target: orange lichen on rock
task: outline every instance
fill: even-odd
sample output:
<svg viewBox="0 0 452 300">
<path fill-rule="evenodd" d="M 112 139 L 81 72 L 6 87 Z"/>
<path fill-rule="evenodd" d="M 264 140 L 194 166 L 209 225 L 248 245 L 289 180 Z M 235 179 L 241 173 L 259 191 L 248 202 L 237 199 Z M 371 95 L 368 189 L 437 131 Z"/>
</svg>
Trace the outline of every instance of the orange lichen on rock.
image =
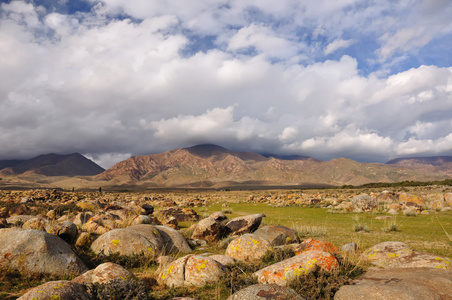
<svg viewBox="0 0 452 300">
<path fill-rule="evenodd" d="M 335 246 L 328 242 L 323 241 L 319 240 L 315 240 L 311 238 L 310 239 L 304 240 L 299 246 L 295 248 L 295 252 L 297 256 L 298 255 L 307 251 L 312 250 L 316 250 L 328 252 L 331 254 L 338 253 L 339 249 Z"/>
</svg>

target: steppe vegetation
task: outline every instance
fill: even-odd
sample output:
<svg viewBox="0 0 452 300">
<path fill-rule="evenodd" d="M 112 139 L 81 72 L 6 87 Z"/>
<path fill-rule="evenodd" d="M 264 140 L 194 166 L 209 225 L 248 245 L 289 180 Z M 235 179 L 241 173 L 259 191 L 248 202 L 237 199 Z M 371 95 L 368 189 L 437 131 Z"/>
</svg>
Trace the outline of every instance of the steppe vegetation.
<svg viewBox="0 0 452 300">
<path fill-rule="evenodd" d="M 226 236 L 209 243 L 192 237 L 195 226 L 199 221 L 221 211 L 229 220 L 250 215 L 265 214 L 259 228 L 269 225 L 282 225 L 295 231 L 296 240 L 287 239 L 286 244 L 299 243 L 310 239 L 326 241 L 339 248 L 350 243 L 357 244 L 357 251 L 342 251 L 334 253 L 340 266 L 333 271 L 326 271 L 318 267 L 303 275 L 295 277 L 288 285 L 301 295 L 315 299 L 330 299 L 342 285 L 351 283 L 356 276 L 360 275 L 371 265 L 361 257 L 364 250 L 382 242 L 391 241 L 404 242 L 411 250 L 430 253 L 444 257 L 452 258 L 452 186 L 407 187 L 390 188 L 370 187 L 358 189 L 220 191 L 208 190 L 187 190 L 128 192 L 117 193 L 45 190 L 15 191 L 0 191 L 0 228 L 40 229 L 63 237 L 55 228 L 63 222 L 70 221 L 77 225 L 77 235 L 66 241 L 90 271 L 107 261 L 119 264 L 132 273 L 136 279 L 112 280 L 108 283 L 84 283 L 92 299 L 168 299 L 179 296 L 188 296 L 198 299 L 225 299 L 234 293 L 258 282 L 253 273 L 263 268 L 292 257 L 296 254 L 292 246 L 271 247 L 259 260 L 251 262 L 239 262 L 225 267 L 225 271 L 216 282 L 197 286 L 165 287 L 159 277 L 166 264 L 159 260 L 159 252 L 152 259 L 140 252 L 130 255 L 94 253 L 91 243 L 104 233 L 137 224 L 163 224 L 178 230 L 190 244 L 194 255 L 223 254 L 235 236 Z M 18 269 L 8 269 L 0 277 L 0 299 L 16 299 L 31 288 L 52 280 L 72 280 L 75 276 L 60 277 L 46 274 L 30 274 Z M 162 215 L 169 208 L 181 208 L 187 219 L 176 215 Z M 363 206 L 354 200 L 360 198 L 375 201 L 376 207 Z M 182 258 L 187 253 L 177 252 L 169 253 L 169 261 Z M 120 244 L 120 240 L 112 240 L 112 244 Z M 39 217 L 33 223 L 31 216 Z M 122 215 L 116 219 L 111 215 Z M 80 238 L 88 233 L 89 237 Z"/>
</svg>

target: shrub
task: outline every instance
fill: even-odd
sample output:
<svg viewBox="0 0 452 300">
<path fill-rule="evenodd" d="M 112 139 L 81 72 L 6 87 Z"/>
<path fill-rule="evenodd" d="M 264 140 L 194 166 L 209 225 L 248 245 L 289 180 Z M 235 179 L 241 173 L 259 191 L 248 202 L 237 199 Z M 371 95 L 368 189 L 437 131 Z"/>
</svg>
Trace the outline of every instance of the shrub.
<svg viewBox="0 0 452 300">
<path fill-rule="evenodd" d="M 322 270 L 318 265 L 315 269 L 306 275 L 299 276 L 288 282 L 287 286 L 293 289 L 298 293 L 310 299 L 333 299 L 335 294 L 341 286 L 351 284 L 354 278 L 364 273 L 364 269 L 355 265 L 348 260 L 338 257 L 337 257 L 339 264 L 339 268 L 330 272 Z"/>
<path fill-rule="evenodd" d="M 383 229 L 384 232 L 396 232 L 398 231 L 398 227 L 396 221 L 394 221 L 389 224 L 384 226 Z"/>
<path fill-rule="evenodd" d="M 262 262 L 267 265 L 270 265 L 284 260 L 292 257 L 295 256 L 295 252 L 293 247 L 289 246 L 283 246 L 285 247 L 278 248 L 271 250 L 267 251 L 265 255 L 262 258 Z"/>
<path fill-rule="evenodd" d="M 360 223 L 354 225 L 354 231 L 357 232 L 362 232 L 360 231 L 366 232 L 370 232 L 370 231 L 366 224 Z"/>
<path fill-rule="evenodd" d="M 144 300 L 148 299 L 147 292 L 144 283 L 139 281 L 131 280 L 116 279 L 104 284 L 97 284 L 99 283 L 85 285 L 87 291 L 89 296 L 87 297 L 91 300 Z"/>
</svg>

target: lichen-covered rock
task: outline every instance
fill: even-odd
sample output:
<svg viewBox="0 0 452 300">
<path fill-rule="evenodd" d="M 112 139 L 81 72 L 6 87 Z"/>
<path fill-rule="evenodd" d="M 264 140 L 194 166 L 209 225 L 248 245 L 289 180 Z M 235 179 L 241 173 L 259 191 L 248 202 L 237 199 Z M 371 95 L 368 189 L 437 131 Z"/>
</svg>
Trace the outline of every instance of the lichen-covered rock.
<svg viewBox="0 0 452 300">
<path fill-rule="evenodd" d="M 117 254 L 129 256 L 130 255 L 143 253 L 145 256 L 153 257 L 158 253 L 162 253 L 164 249 L 163 239 L 159 231 L 152 225 L 147 225 L 144 224 L 140 225 L 135 225 L 125 228 L 112 230 L 102 235 L 95 240 L 91 246 L 91 248 L 96 254 L 103 253 L 106 255 Z"/>
<path fill-rule="evenodd" d="M 13 216 L 6 218 L 6 220 L 9 225 L 16 226 L 20 225 L 20 227 L 26 222 L 29 220 L 34 219 L 37 217 L 33 215 L 15 215 L 17 216 Z"/>
<path fill-rule="evenodd" d="M 49 230 L 49 232 L 58 236 L 65 241 L 71 244 L 75 242 L 77 238 L 78 232 L 77 226 L 73 223 L 69 221 L 65 221 L 67 222 L 60 223 L 56 225 Z"/>
<path fill-rule="evenodd" d="M 232 234 L 237 235 L 247 233 L 251 233 L 257 230 L 262 222 L 263 214 L 252 214 L 254 215 L 249 215 L 235 218 L 230 220 L 226 223 L 226 227 L 227 227 L 231 230 Z"/>
<path fill-rule="evenodd" d="M 199 217 L 195 211 L 191 209 L 182 209 L 178 207 L 169 207 L 161 210 L 156 213 L 156 216 L 161 223 L 163 224 L 167 223 L 170 218 L 173 217 L 178 221 L 176 222 L 191 222 L 198 221 Z"/>
<path fill-rule="evenodd" d="M 235 265 L 236 261 L 234 258 L 230 257 L 231 256 L 216 254 L 218 255 L 214 255 L 208 256 L 211 258 L 215 260 L 221 264 L 225 266 L 230 266 Z"/>
<path fill-rule="evenodd" d="M 383 192 L 377 195 L 376 198 L 377 202 L 383 204 L 388 204 L 396 202 L 398 202 L 398 197 L 395 193 L 387 191 L 383 191 Z"/>
<path fill-rule="evenodd" d="M 77 255 L 73 252 L 69 245 L 57 236 L 42 231 L 36 230 L 8 229 L 0 229 L 0 266 L 1 272 L 6 272 L 9 270 L 18 270 L 27 276 L 42 275 L 47 275 L 61 278 L 65 276 L 78 275 L 87 270 L 87 268 Z"/>
<path fill-rule="evenodd" d="M 114 263 L 109 262 L 101 264 L 94 269 L 90 270 L 75 278 L 71 281 L 81 284 L 96 284 L 94 283 L 104 284 L 116 279 L 120 279 L 124 280 L 135 279 L 135 276 L 130 272 L 121 266 Z"/>
<path fill-rule="evenodd" d="M 31 289 L 22 296 L 17 299 L 20 300 L 50 300 L 54 299 L 61 300 L 82 300 L 89 299 L 87 294 L 84 289 L 83 286 L 77 283 L 63 280 L 59 281 L 54 281 L 48 282 L 44 284 Z"/>
<path fill-rule="evenodd" d="M 374 197 L 367 195 L 358 195 L 352 198 L 352 206 L 354 211 L 357 212 L 369 212 L 377 208 L 378 206 L 378 202 Z"/>
<path fill-rule="evenodd" d="M 423 205 L 425 204 L 425 200 L 421 197 L 419 196 L 406 193 L 402 193 L 400 194 L 399 195 L 399 201 L 400 203 L 407 202 L 414 203 L 419 205 Z"/>
<path fill-rule="evenodd" d="M 267 300 L 271 299 L 280 300 L 301 300 L 306 299 L 296 293 L 293 289 L 286 287 L 281 286 L 274 284 L 256 284 L 258 285 L 253 285 L 240 290 L 229 297 L 227 300 Z"/>
<path fill-rule="evenodd" d="M 375 265 L 382 268 L 411 268 L 416 267 L 420 268 L 424 267 L 448 270 L 451 272 L 452 262 L 449 258 L 427 253 L 419 252 L 411 250 L 405 243 L 399 242 L 383 242 L 372 247 L 364 251 L 361 257 Z"/>
<path fill-rule="evenodd" d="M 343 285 L 335 295 L 334 299 L 339 300 L 356 300 L 360 299 L 365 300 L 398 299 L 451 299 L 452 291 L 452 273 L 429 268 L 394 268 L 396 269 L 376 270 L 371 270 L 355 280 L 353 285 Z"/>
<path fill-rule="evenodd" d="M 157 225 L 155 227 L 159 232 L 163 240 L 164 253 L 171 254 L 175 254 L 186 253 L 193 252 L 186 240 L 183 236 L 179 231 L 167 226 Z"/>
<path fill-rule="evenodd" d="M 152 224 L 152 220 L 149 216 L 145 215 L 139 215 L 135 217 L 131 220 L 132 225 L 145 224 Z"/>
<path fill-rule="evenodd" d="M 316 250 L 308 250 L 308 251 L 262 269 L 254 273 L 260 283 L 273 283 L 278 285 L 285 286 L 287 282 L 300 275 L 307 274 L 314 269 L 317 264 L 322 270 L 331 271 L 339 266 L 337 259 L 332 254 L 328 252 Z"/>
<path fill-rule="evenodd" d="M 254 234 L 263 238 L 270 242 L 271 246 L 284 245 L 290 243 L 296 242 L 296 235 L 295 231 L 287 227 L 278 225 L 268 225 L 263 227 L 262 227 L 255 231 Z"/>
<path fill-rule="evenodd" d="M 199 287 L 214 282 L 218 281 L 221 276 L 224 272 L 223 266 L 215 260 L 211 258 L 199 255 L 188 255 L 173 262 L 164 268 L 159 274 L 159 281 L 168 286 L 195 286 Z"/>
<path fill-rule="evenodd" d="M 24 229 L 31 229 L 36 230 L 47 231 L 47 227 L 49 226 L 49 222 L 42 218 L 36 217 L 31 219 L 30 219 L 25 222 L 24 223 L 22 227 Z"/>
<path fill-rule="evenodd" d="M 339 249 L 331 243 L 319 240 L 315 240 L 311 238 L 305 240 L 301 243 L 295 248 L 295 252 L 297 255 L 302 253 L 306 251 L 313 250 L 325 251 L 331 253 L 331 254 L 338 253 Z"/>
<path fill-rule="evenodd" d="M 230 233 L 230 229 L 227 227 L 225 225 L 224 219 L 215 217 L 210 217 L 210 216 L 202 220 L 196 225 L 191 237 L 193 239 L 198 239 L 207 241 L 209 243 L 213 243 L 220 240 L 225 237 Z"/>
<path fill-rule="evenodd" d="M 89 221 L 89 219 L 93 217 L 95 215 L 91 212 L 81 212 L 77 214 L 73 220 L 73 223 L 77 225 L 77 226 L 81 226 Z"/>
<path fill-rule="evenodd" d="M 267 251 L 271 249 L 271 244 L 265 239 L 259 236 L 252 234 L 245 234 L 238 237 L 230 242 L 226 250 L 225 254 L 237 260 L 245 262 L 252 262 L 259 261 L 265 255 Z"/>
</svg>

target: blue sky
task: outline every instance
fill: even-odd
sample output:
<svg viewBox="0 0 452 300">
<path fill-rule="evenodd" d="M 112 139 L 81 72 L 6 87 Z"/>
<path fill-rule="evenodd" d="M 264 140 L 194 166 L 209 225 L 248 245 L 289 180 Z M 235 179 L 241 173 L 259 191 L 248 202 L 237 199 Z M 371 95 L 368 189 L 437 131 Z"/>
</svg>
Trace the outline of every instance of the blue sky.
<svg viewBox="0 0 452 300">
<path fill-rule="evenodd" d="M 40 154 L 80 152 L 106 167 L 130 156 L 154 153 L 201 143 L 215 143 L 234 150 L 266 153 L 307 155 L 324 160 L 346 157 L 360 161 L 384 162 L 391 158 L 406 156 L 452 155 L 452 3 L 448 0 L 317 0 L 219 0 L 158 0 L 13 0 L 0 3 L 0 109 L 3 113 L 0 119 L 0 159 L 29 158 Z"/>
</svg>

